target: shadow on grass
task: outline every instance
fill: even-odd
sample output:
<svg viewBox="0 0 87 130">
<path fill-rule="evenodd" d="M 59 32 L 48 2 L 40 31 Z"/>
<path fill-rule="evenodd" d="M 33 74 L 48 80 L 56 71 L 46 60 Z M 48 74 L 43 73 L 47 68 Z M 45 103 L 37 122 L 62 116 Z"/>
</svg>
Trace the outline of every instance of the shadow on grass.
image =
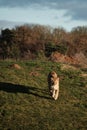
<svg viewBox="0 0 87 130">
<path fill-rule="evenodd" d="M 38 97 L 48 99 L 50 99 L 49 94 L 47 91 L 47 90 L 34 87 L 26 86 L 22 85 L 18 85 L 10 83 L 6 83 L 0 82 L 0 91 L 4 91 L 8 93 L 24 93 L 31 94 Z"/>
</svg>

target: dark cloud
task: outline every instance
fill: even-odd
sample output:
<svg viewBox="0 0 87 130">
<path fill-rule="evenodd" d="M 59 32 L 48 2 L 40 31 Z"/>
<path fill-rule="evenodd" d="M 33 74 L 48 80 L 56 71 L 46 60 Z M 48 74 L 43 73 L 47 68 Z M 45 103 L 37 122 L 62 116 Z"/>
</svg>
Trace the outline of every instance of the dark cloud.
<svg viewBox="0 0 87 130">
<path fill-rule="evenodd" d="M 7 0 L 9 1 L 5 0 L 0 0 L 0 6 L 3 7 L 22 7 L 26 5 L 27 7 L 27 1 L 29 4 L 28 0 Z"/>
<path fill-rule="evenodd" d="M 9 1 L 5 0 L 0 0 L 0 6 L 5 7 L 26 7 L 33 4 L 42 4 L 42 0 L 7 0 Z"/>
<path fill-rule="evenodd" d="M 24 8 L 22 7 L 38 6 L 38 8 L 41 7 L 47 7 L 53 9 L 51 8 L 56 9 L 63 9 L 68 10 L 67 14 L 65 15 L 69 15 L 72 16 L 72 19 L 83 20 L 87 20 L 87 13 L 86 15 L 87 9 L 87 0 L 0 0 L 0 7 L 20 7 Z"/>
<path fill-rule="evenodd" d="M 25 6 L 23 7 L 31 5 L 36 4 L 43 6 L 46 6 L 54 8 L 55 7 L 62 8 L 65 9 L 63 8 L 67 9 L 65 8 L 71 8 L 75 6 L 77 6 L 77 9 L 80 4 L 80 7 L 83 2 L 86 6 L 87 2 L 86 0 L 7 0 L 9 1 L 5 0 L 0 0 L 0 6 L 10 7 L 14 6 L 15 8 L 15 6 L 17 7 L 21 7 Z"/>
</svg>

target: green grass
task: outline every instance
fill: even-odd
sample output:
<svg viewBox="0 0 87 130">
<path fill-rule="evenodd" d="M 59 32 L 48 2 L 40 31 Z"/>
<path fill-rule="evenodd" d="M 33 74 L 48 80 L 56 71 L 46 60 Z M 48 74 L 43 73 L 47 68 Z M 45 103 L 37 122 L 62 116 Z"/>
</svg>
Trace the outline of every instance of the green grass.
<svg viewBox="0 0 87 130">
<path fill-rule="evenodd" d="M 50 62 L 51 61 L 22 61 L 18 62 L 10 61 L 0 61 L 0 130 L 87 130 L 87 84 L 87 80 L 79 76 L 82 71 L 78 70 L 62 70 L 61 68 L 62 64 Z M 52 70 L 55 70 L 58 74 L 60 78 L 60 90 L 59 97 L 57 101 L 54 101 L 50 96 L 48 90 L 47 81 L 47 77 L 48 73 Z M 15 63 L 19 64 L 22 68 L 18 70 L 9 66 L 14 63 Z"/>
</svg>

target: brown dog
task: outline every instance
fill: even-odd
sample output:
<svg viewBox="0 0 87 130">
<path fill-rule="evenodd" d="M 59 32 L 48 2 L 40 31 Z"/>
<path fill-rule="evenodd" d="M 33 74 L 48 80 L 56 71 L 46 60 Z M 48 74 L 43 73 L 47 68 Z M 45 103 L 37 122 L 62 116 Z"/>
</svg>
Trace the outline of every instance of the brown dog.
<svg viewBox="0 0 87 130">
<path fill-rule="evenodd" d="M 59 78 L 56 73 L 56 72 L 53 71 L 49 73 L 48 78 L 48 84 L 50 93 L 53 98 L 53 99 L 57 100 L 59 93 Z"/>
</svg>

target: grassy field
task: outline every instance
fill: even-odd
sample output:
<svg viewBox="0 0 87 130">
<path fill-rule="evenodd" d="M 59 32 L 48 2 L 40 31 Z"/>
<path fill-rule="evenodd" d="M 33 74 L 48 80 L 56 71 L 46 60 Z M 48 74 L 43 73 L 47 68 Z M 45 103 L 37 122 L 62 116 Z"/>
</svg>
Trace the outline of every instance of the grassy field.
<svg viewBox="0 0 87 130">
<path fill-rule="evenodd" d="M 11 61 L 0 61 L 0 130 L 87 130 L 87 77 L 83 76 L 87 74 L 87 69 L 75 69 L 67 67 L 63 68 L 63 64 L 55 63 L 53 63 L 49 61 L 24 61 L 19 62 Z M 57 101 L 54 101 L 50 96 L 48 90 L 47 81 L 47 77 L 48 73 L 52 70 L 55 70 L 58 74 L 60 78 L 60 90 L 59 97 Z M 18 69 L 11 66 L 11 65 L 15 63 L 21 66 L 21 69 Z"/>
</svg>

